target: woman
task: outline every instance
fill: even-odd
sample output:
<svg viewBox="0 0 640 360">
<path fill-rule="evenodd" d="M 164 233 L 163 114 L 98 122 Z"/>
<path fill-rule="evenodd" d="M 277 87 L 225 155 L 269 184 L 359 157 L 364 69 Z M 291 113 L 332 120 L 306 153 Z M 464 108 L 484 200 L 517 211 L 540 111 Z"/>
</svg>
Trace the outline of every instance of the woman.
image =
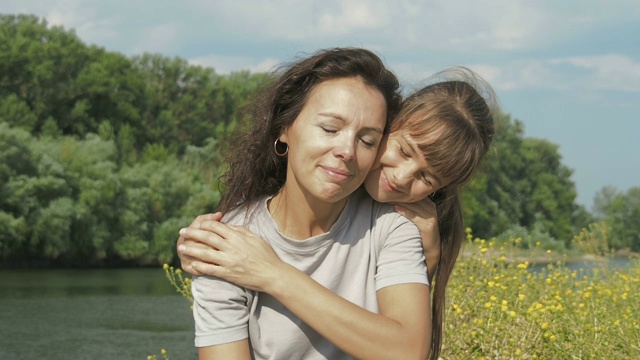
<svg viewBox="0 0 640 360">
<path fill-rule="evenodd" d="M 218 277 L 195 277 L 193 283 L 196 342 L 201 358 L 352 358 L 424 358 L 428 352 L 429 324 L 429 296 L 420 236 L 416 227 L 389 206 L 376 203 L 362 191 L 357 191 L 373 164 L 389 118 L 393 117 L 399 105 L 398 81 L 372 52 L 360 49 L 335 49 L 321 52 L 293 64 L 254 103 L 252 128 L 242 141 L 235 142 L 243 150 L 235 152 L 225 184 L 227 188 L 220 206 L 228 224 L 247 226 L 256 236 L 241 228 L 211 222 L 204 230 L 232 230 L 251 246 L 265 246 L 276 263 L 265 261 L 272 281 L 282 275 L 303 286 L 290 303 L 281 303 L 267 293 L 252 292 L 252 280 L 240 287 Z M 323 315 L 327 321 L 319 321 L 306 315 L 296 303 Z M 212 233 L 197 229 L 186 229 L 182 234 L 190 238 Z M 377 346 L 362 347 L 372 337 L 380 340 Z M 308 290 L 314 294 L 314 298 L 298 301 Z M 226 244 L 214 244 L 220 250 Z M 256 234 L 270 243 L 257 239 Z"/>
<path fill-rule="evenodd" d="M 388 138 L 383 143 L 379 153 L 379 159 L 365 182 L 366 189 L 376 200 L 387 202 L 403 202 L 408 209 L 403 209 L 402 213 L 410 217 L 420 225 L 426 243 L 434 248 L 426 249 L 429 257 L 442 258 L 434 295 L 434 305 L 433 314 L 435 327 L 431 357 L 436 359 L 439 352 L 444 298 L 444 290 L 463 237 L 458 197 L 459 186 L 469 179 L 488 147 L 493 133 L 492 115 L 485 101 L 475 89 L 481 89 L 482 82 L 466 69 L 459 68 L 441 73 L 449 80 L 426 87 L 406 100 Z M 212 252 L 202 252 L 192 245 L 181 251 L 185 270 L 193 272 L 184 254 L 198 256 L 203 260 L 214 263 L 216 259 L 206 257 Z M 442 255 L 439 250 L 438 227 L 433 225 L 435 217 L 434 204 L 426 196 L 436 191 L 433 197 L 438 205 L 442 246 Z M 235 281 L 247 286 L 246 281 L 252 274 L 242 274 L 243 268 L 234 275 L 232 269 L 225 269 L 228 280 Z M 235 250 L 245 254 L 253 254 L 244 264 L 262 256 L 259 252 L 253 253 L 242 247 L 243 240 L 234 239 L 231 243 L 241 246 Z M 313 317 L 323 319 L 323 312 L 314 313 L 313 307 L 302 306 L 299 312 L 304 312 Z M 215 273 L 221 269 L 198 263 L 198 270 L 207 273 Z M 191 227 L 199 227 L 199 223 L 219 219 L 216 215 L 198 218 Z M 291 303 L 292 294 L 277 294 L 278 299 L 284 303 Z M 259 279 L 252 287 L 270 293 L 269 287 L 259 284 L 264 281 Z M 268 274 L 270 268 L 277 267 L 271 264 L 258 273 Z M 218 230 L 231 239 L 230 230 Z M 378 341 L 371 337 L 365 347 Z M 490 94 L 490 88 L 484 84 L 484 90 Z M 421 219 L 415 215 L 420 214 L 428 219 Z M 207 241 L 204 234 L 198 240 Z M 309 324 L 315 328 L 323 324 Z M 456 146 L 462 143 L 469 145 L 465 147 Z M 435 236 L 428 233 L 435 229 Z M 430 266 L 430 274 L 436 266 Z M 232 265 L 227 258 L 226 265 Z M 265 243 L 254 241 L 257 245 Z M 303 304 L 305 299 L 298 299 Z"/>
</svg>

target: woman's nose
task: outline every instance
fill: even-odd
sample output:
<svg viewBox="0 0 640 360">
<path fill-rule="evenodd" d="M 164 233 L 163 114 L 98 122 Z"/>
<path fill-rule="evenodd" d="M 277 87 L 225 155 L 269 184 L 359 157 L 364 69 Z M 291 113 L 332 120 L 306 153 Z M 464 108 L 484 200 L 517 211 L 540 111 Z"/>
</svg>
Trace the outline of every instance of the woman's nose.
<svg viewBox="0 0 640 360">
<path fill-rule="evenodd" d="M 338 157 L 343 159 L 344 160 L 350 160 L 354 158 L 355 148 L 355 143 L 352 141 L 340 141 L 334 148 L 334 154 Z"/>
</svg>

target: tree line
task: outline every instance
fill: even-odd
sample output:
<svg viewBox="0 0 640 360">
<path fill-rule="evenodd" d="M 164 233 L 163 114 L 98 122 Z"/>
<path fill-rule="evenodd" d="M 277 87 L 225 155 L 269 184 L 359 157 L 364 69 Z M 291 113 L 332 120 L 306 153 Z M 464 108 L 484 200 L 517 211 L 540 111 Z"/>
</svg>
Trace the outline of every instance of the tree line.
<svg viewBox="0 0 640 360">
<path fill-rule="evenodd" d="M 237 128 L 239 111 L 256 90 L 269 79 L 268 75 L 244 71 L 222 75 L 209 68 L 191 65 L 186 60 L 151 54 L 130 57 L 83 43 L 72 30 L 48 25 L 45 20 L 31 15 L 6 15 L 0 15 L 0 262 L 7 266 L 93 266 L 152 265 L 173 260 L 177 229 L 186 225 L 197 215 L 214 209 L 220 197 L 218 178 L 223 168 L 220 155 L 224 150 L 224 142 Z M 570 248 L 572 235 L 594 220 L 608 221 L 621 230 L 615 246 L 639 249 L 640 245 L 638 188 L 623 195 L 612 189 L 604 190 L 597 214 L 591 214 L 575 202 L 576 195 L 570 169 L 563 164 L 556 145 L 545 140 L 525 137 L 522 123 L 505 114 L 499 116 L 495 146 L 482 170 L 464 191 L 465 220 L 478 236 L 489 238 L 519 231 L 540 233 L 547 240 Z M 629 226 L 635 218 L 635 229 Z"/>
</svg>

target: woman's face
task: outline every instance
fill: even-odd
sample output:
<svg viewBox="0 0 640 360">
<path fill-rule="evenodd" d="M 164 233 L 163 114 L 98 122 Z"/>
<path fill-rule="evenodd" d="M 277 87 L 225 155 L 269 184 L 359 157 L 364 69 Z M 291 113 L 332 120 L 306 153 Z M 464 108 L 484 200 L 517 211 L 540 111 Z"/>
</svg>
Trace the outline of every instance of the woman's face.
<svg viewBox="0 0 640 360">
<path fill-rule="evenodd" d="M 377 201 L 381 202 L 404 203 L 416 202 L 422 200 L 435 191 L 440 189 L 448 184 L 448 180 L 441 177 L 430 166 L 423 153 L 419 150 L 417 141 L 409 134 L 401 130 L 389 134 L 382 142 L 377 160 L 365 180 L 365 187 L 369 194 Z M 420 139 L 427 142 L 433 139 Z M 433 134 L 434 139 L 439 135 Z"/>
<path fill-rule="evenodd" d="M 375 160 L 386 122 L 386 103 L 384 97 L 378 90 L 367 85 L 361 79 L 353 77 L 323 81 L 314 88 L 300 113 L 291 126 L 280 136 L 280 140 L 289 146 L 286 181 L 283 190 L 303 195 L 305 199 L 333 203 L 344 199 L 361 185 Z"/>
</svg>

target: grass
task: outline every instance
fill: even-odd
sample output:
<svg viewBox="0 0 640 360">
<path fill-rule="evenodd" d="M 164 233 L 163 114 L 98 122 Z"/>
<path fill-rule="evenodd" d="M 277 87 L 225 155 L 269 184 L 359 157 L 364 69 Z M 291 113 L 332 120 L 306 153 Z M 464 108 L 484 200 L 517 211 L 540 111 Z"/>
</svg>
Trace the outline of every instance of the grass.
<svg viewBox="0 0 640 360">
<path fill-rule="evenodd" d="M 512 253 L 522 254 L 516 247 L 518 238 L 512 246 L 474 238 L 469 231 L 463 254 L 456 265 L 449 285 L 442 359 L 623 359 L 640 358 L 640 301 L 636 298 L 640 291 L 640 260 L 634 259 L 627 267 L 611 272 L 603 253 L 598 254 L 598 268 L 590 270 L 570 270 L 562 261 L 550 262 L 543 271 L 530 271 L 530 261 L 512 262 Z M 559 257 L 551 251 L 543 251 L 551 258 Z M 585 239 L 575 238 L 576 243 Z"/>
</svg>

